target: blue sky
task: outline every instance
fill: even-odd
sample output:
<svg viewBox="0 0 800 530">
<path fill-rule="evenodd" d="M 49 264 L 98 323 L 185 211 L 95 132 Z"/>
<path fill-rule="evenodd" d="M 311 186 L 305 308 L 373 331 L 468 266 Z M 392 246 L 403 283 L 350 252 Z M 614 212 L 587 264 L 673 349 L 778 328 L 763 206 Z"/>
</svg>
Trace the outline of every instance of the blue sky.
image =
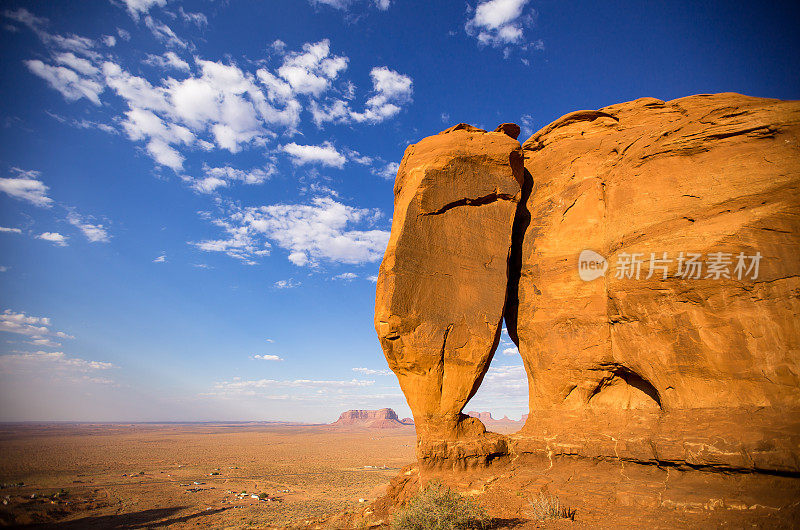
<svg viewBox="0 0 800 530">
<path fill-rule="evenodd" d="M 461 121 L 490 129 L 507 120 L 521 124 L 523 138 L 567 112 L 649 96 L 666 100 L 698 93 L 733 91 L 756 96 L 799 99 L 798 8 L 787 2 L 764 8 L 752 3 L 537 2 L 530 0 L 443 2 L 391 0 L 278 0 L 264 1 L 99 0 L 83 2 L 4 2 L 0 27 L 0 92 L 0 420 L 152 421 L 157 420 L 273 420 L 332 421 L 343 409 L 393 407 L 402 415 L 411 414 L 381 352 L 372 325 L 375 278 L 391 225 L 393 177 L 406 145 Z M 519 355 L 505 337 L 482 389 L 467 407 L 517 417 L 527 411 L 527 389 Z"/>
</svg>

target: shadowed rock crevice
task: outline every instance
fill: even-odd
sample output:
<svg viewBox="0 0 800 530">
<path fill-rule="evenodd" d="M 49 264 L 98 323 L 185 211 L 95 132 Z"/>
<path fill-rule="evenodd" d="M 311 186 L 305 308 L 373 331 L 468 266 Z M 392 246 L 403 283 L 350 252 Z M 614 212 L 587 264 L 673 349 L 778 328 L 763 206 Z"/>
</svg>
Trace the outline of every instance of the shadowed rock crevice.
<svg viewBox="0 0 800 530">
<path fill-rule="evenodd" d="M 517 324 L 519 297 L 518 293 L 522 264 L 522 253 L 525 239 L 531 220 L 531 216 L 527 206 L 533 187 L 533 177 L 526 168 L 523 173 L 523 182 L 521 190 L 521 196 L 516 210 L 512 232 L 512 242 L 508 260 L 508 281 L 506 305 L 504 311 L 504 318 L 509 336 L 516 346 L 519 346 L 517 331 Z"/>
<path fill-rule="evenodd" d="M 427 212 L 423 212 L 419 215 L 429 216 L 442 214 L 454 208 L 462 206 L 481 206 L 493 203 L 500 200 L 511 201 L 516 203 L 518 197 L 508 194 L 492 193 L 481 197 L 473 198 L 463 198 L 449 203 L 434 211 Z"/>
<path fill-rule="evenodd" d="M 610 405 L 625 409 L 634 408 L 641 404 L 641 395 L 647 396 L 658 408 L 663 410 L 660 394 L 653 384 L 639 374 L 624 366 L 614 363 L 601 363 L 595 370 L 609 373 L 598 382 L 596 387 L 589 394 L 587 403 L 592 404 L 592 400 L 605 391 L 603 398 L 613 392 L 608 389 L 617 389 L 616 396 L 612 397 Z M 629 395 L 633 389 L 634 397 Z M 596 404 L 600 399 L 595 399 Z M 647 408 L 646 402 L 643 408 Z"/>
</svg>

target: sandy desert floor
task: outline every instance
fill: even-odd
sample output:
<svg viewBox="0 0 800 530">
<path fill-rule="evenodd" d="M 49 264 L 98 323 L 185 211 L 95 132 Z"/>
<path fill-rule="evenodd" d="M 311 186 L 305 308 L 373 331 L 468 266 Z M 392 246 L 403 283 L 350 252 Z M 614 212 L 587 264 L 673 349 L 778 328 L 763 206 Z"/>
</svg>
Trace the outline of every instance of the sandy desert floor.
<svg viewBox="0 0 800 530">
<path fill-rule="evenodd" d="M 32 524 L 45 527 L 57 522 L 59 528 L 146 528 L 150 526 L 236 528 L 284 526 L 322 517 L 361 505 L 359 499 L 373 500 L 402 466 L 414 460 L 414 427 L 376 431 L 342 431 L 323 426 L 301 426 L 262 424 L 60 425 L 5 425 L 0 428 L 0 498 L 0 524 Z M 276 500 L 261 500 L 250 497 L 256 495 Z"/>
</svg>

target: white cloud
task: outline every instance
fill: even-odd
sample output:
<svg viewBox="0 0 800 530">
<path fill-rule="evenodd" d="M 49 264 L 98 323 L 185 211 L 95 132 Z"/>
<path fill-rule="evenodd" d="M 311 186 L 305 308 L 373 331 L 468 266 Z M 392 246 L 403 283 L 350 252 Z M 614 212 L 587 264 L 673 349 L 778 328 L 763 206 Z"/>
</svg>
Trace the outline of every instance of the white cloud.
<svg viewBox="0 0 800 530">
<path fill-rule="evenodd" d="M 205 14 L 198 12 L 186 12 L 181 5 L 178 10 L 182 19 L 186 22 L 194 24 L 199 28 L 204 27 L 208 25 L 208 20 Z"/>
<path fill-rule="evenodd" d="M 107 35 L 102 37 L 102 40 L 104 44 L 108 47 L 114 47 L 116 44 L 116 38 L 111 35 Z"/>
<path fill-rule="evenodd" d="M 283 359 L 277 355 L 265 354 L 261 355 L 257 354 L 252 356 L 252 358 L 257 360 L 274 361 L 283 361 Z"/>
<path fill-rule="evenodd" d="M 184 49 L 189 47 L 188 43 L 176 35 L 174 31 L 168 26 L 162 22 L 156 20 L 150 16 L 146 16 L 144 20 L 146 27 L 150 30 L 154 37 L 168 47 L 174 47 Z"/>
<path fill-rule="evenodd" d="M 373 283 L 377 283 L 378 279 L 378 276 L 376 275 L 371 275 L 367 277 L 367 280 Z"/>
<path fill-rule="evenodd" d="M 35 317 L 26 315 L 24 312 L 18 313 L 6 309 L 0 316 L 0 331 L 18 334 L 28 336 L 37 339 L 42 339 L 49 336 L 67 339 L 72 339 L 73 337 L 62 332 L 50 330 L 51 320 L 46 317 Z"/>
<path fill-rule="evenodd" d="M 526 114 L 521 117 L 521 136 L 520 140 L 524 142 L 524 141 L 534 133 L 534 125 L 535 125 L 533 117 L 528 114 Z"/>
<path fill-rule="evenodd" d="M 166 70 L 173 69 L 189 73 L 190 70 L 190 65 L 182 59 L 173 51 L 168 51 L 161 55 L 148 54 L 146 58 L 143 62 L 149 65 Z"/>
<path fill-rule="evenodd" d="M 47 196 L 48 187 L 39 178 L 40 172 L 32 170 L 24 170 L 15 167 L 11 170 L 16 173 L 17 177 L 7 178 L 0 178 L 0 191 L 1 191 L 15 198 L 29 202 L 40 207 L 50 207 L 54 201 Z"/>
<path fill-rule="evenodd" d="M 310 107 L 313 120 L 318 127 L 327 122 L 346 123 L 350 122 L 365 123 L 379 123 L 396 115 L 402 110 L 402 105 L 412 102 L 413 82 L 411 77 L 401 74 L 384 66 L 372 68 L 370 75 L 373 86 L 372 95 L 367 101 L 363 112 L 352 111 L 348 102 L 338 99 L 322 106 L 313 101 Z"/>
<path fill-rule="evenodd" d="M 166 256 L 167 255 L 163 254 L 152 260 L 153 263 L 165 263 L 166 261 Z"/>
<path fill-rule="evenodd" d="M 0 226 L 0 233 L 14 233 L 21 234 L 21 229 L 17 228 L 12 228 L 4 227 Z"/>
<path fill-rule="evenodd" d="M 121 28 L 116 28 L 118 36 L 123 40 L 126 41 L 130 41 L 131 37 L 131 33 L 126 30 Z"/>
<path fill-rule="evenodd" d="M 94 371 L 107 370 L 115 367 L 112 363 L 99 361 L 86 360 L 79 358 L 69 357 L 62 352 L 50 352 L 39 351 L 16 354 L 4 355 L 0 355 L 0 372 L 7 373 L 15 373 L 21 371 L 43 370 L 43 366 L 87 372 Z"/>
<path fill-rule="evenodd" d="M 274 283 L 274 287 L 278 289 L 289 289 L 297 287 L 301 285 L 301 283 L 294 280 L 290 278 L 291 279 L 285 280 L 279 280 Z"/>
<path fill-rule="evenodd" d="M 88 76 L 93 76 L 99 74 L 99 69 L 93 65 L 90 61 L 81 57 L 77 57 L 74 53 L 71 52 L 57 53 L 54 58 L 56 62 L 67 66 L 79 73 Z"/>
<path fill-rule="evenodd" d="M 65 36 L 56 34 L 51 34 L 43 28 L 50 23 L 46 18 L 36 17 L 24 8 L 20 8 L 14 11 L 4 11 L 4 16 L 24 25 L 30 29 L 47 45 L 51 47 L 69 51 L 82 55 L 91 59 L 96 59 L 100 56 L 94 49 L 97 43 L 90 39 L 75 35 L 69 35 Z"/>
<path fill-rule="evenodd" d="M 122 124 L 130 139 L 135 140 L 149 140 L 146 147 L 149 154 L 160 164 L 171 168 L 176 171 L 182 169 L 184 158 L 171 144 L 191 144 L 195 139 L 194 135 L 188 128 L 172 123 L 166 123 L 152 111 L 135 108 L 125 113 L 126 117 Z"/>
<path fill-rule="evenodd" d="M 374 174 L 388 180 L 394 180 L 397 175 L 398 169 L 399 171 L 400 164 L 395 162 L 388 162 L 383 167 L 374 169 L 372 174 Z"/>
<path fill-rule="evenodd" d="M 503 355 L 511 356 L 516 355 L 520 354 L 519 353 L 518 349 L 515 347 L 509 347 L 502 350 Z"/>
<path fill-rule="evenodd" d="M 338 10 L 347 10 L 354 4 L 358 2 L 358 0 L 310 0 L 311 5 L 325 5 Z M 388 10 L 391 4 L 392 0 L 368 0 L 369 4 L 382 11 Z"/>
<path fill-rule="evenodd" d="M 228 187 L 230 182 L 241 182 L 245 184 L 255 185 L 264 183 L 276 171 L 272 165 L 264 168 L 255 168 L 248 171 L 237 169 L 229 166 L 217 167 L 211 167 L 206 164 L 202 167 L 206 177 L 195 179 L 188 177 L 184 179 L 191 183 L 193 189 L 202 193 L 213 193 L 217 188 L 224 187 Z"/>
<path fill-rule="evenodd" d="M 385 67 L 376 67 L 371 70 L 370 75 L 372 79 L 375 94 L 367 101 L 366 110 L 362 113 L 353 113 L 352 117 L 356 121 L 366 121 L 376 123 L 383 121 L 399 113 L 401 109 L 400 105 L 407 103 L 411 100 L 413 82 L 411 78 Z"/>
<path fill-rule="evenodd" d="M 384 370 L 386 369 L 380 370 L 372 369 L 364 367 L 358 367 L 351 369 L 355 372 L 361 373 L 365 375 L 374 375 L 389 376 L 393 373 L 389 370 Z"/>
<path fill-rule="evenodd" d="M 474 12 L 474 16 L 467 21 L 465 28 L 468 34 L 475 37 L 481 45 L 487 45 L 495 47 L 501 47 L 513 44 L 522 44 L 524 40 L 524 26 L 532 23 L 533 17 L 533 12 L 526 14 L 525 7 L 529 0 L 487 0 L 478 4 Z"/>
<path fill-rule="evenodd" d="M 58 91 L 69 101 L 76 101 L 84 97 L 96 105 L 100 105 L 99 94 L 103 92 L 104 88 L 100 83 L 91 79 L 79 76 L 75 71 L 69 68 L 61 66 L 53 66 L 45 64 L 39 60 L 29 60 L 24 62 L 29 70 L 36 75 L 46 80 L 49 85 L 54 89 Z"/>
<path fill-rule="evenodd" d="M 330 142 L 325 142 L 321 145 L 302 145 L 292 142 L 282 147 L 283 151 L 290 155 L 295 165 L 318 164 L 331 167 L 342 168 L 346 162 L 345 156 L 338 151 Z"/>
<path fill-rule="evenodd" d="M 148 13 L 150 9 L 156 6 L 163 7 L 167 4 L 167 0 L 121 0 L 122 2 L 133 19 L 138 21 L 140 16 Z"/>
<path fill-rule="evenodd" d="M 224 252 L 247 263 L 266 252 L 257 249 L 268 249 L 271 241 L 287 251 L 289 260 L 297 266 L 315 266 L 323 260 L 339 263 L 359 264 L 381 260 L 388 242 L 389 232 L 382 230 L 361 230 L 349 229 L 353 225 L 372 225 L 383 216 L 379 210 L 355 208 L 340 203 L 329 197 L 316 197 L 308 204 L 283 204 L 235 209 L 227 219 L 217 219 L 214 223 L 226 230 L 229 238 L 220 240 L 210 240 L 192 244 L 201 250 Z"/>
<path fill-rule="evenodd" d="M 40 239 L 51 242 L 57 246 L 63 247 L 67 246 L 66 237 L 59 233 L 55 232 L 45 232 L 37 236 L 38 239 Z"/>
<path fill-rule="evenodd" d="M 287 54 L 282 65 L 278 68 L 277 72 L 291 87 L 296 94 L 304 94 L 319 97 L 324 91 L 328 89 L 332 80 L 336 79 L 340 72 L 346 69 L 348 64 L 348 58 L 341 56 L 330 56 L 330 40 L 324 39 L 316 43 L 307 43 L 303 45 L 302 52 L 295 52 Z"/>
<path fill-rule="evenodd" d="M 67 221 L 72 225 L 80 229 L 86 238 L 91 242 L 110 242 L 110 237 L 106 228 L 100 224 L 93 224 L 87 221 L 81 216 L 74 212 L 70 212 L 67 216 Z"/>
<path fill-rule="evenodd" d="M 348 282 L 358 278 L 358 274 L 351 272 L 346 272 L 337 275 L 333 277 L 333 279 L 346 281 Z"/>
</svg>

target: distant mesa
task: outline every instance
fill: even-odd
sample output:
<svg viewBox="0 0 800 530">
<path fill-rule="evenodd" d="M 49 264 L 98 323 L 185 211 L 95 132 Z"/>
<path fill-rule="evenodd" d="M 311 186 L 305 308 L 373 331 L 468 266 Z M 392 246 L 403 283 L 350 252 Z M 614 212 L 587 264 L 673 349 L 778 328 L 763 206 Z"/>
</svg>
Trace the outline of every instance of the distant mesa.
<svg viewBox="0 0 800 530">
<path fill-rule="evenodd" d="M 342 413 L 337 421 L 330 425 L 337 427 L 358 427 L 376 429 L 384 429 L 399 428 L 415 424 L 411 418 L 407 418 L 400 420 L 394 410 L 390 408 L 385 408 L 377 410 L 350 410 Z"/>
<path fill-rule="evenodd" d="M 467 415 L 480 420 L 488 430 L 504 433 L 514 432 L 520 429 L 525 425 L 528 415 L 524 414 L 520 420 L 513 420 L 504 415 L 501 419 L 495 419 L 490 412 L 469 411 Z"/>
</svg>

